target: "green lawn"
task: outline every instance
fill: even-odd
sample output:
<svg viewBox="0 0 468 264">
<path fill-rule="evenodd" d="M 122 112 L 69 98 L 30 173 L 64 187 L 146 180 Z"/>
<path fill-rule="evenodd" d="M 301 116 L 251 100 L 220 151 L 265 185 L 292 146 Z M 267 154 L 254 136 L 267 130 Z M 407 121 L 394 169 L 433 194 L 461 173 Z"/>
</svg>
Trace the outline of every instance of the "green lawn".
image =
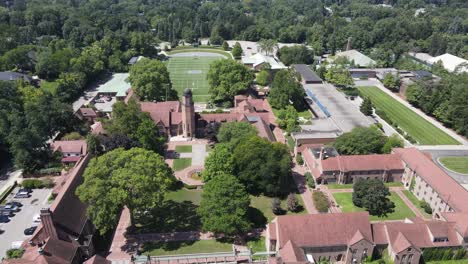
<svg viewBox="0 0 468 264">
<path fill-rule="evenodd" d="M 442 157 L 441 156 L 440 161 L 444 166 L 450 170 L 460 173 L 464 174 L 468 174 L 468 156 L 457 156 L 459 157 L 453 156 L 449 156 L 451 157 Z"/>
<path fill-rule="evenodd" d="M 170 192 L 166 195 L 167 200 L 171 200 L 176 202 L 180 202 L 189 201 L 196 205 L 200 205 L 202 190 L 191 190 L 183 188 L 176 191 Z"/>
<path fill-rule="evenodd" d="M 171 57 L 166 63 L 174 89 L 178 92 L 179 96 L 182 96 L 183 92 L 186 88 L 192 89 L 194 102 L 207 102 L 210 98 L 209 91 L 209 84 L 206 77 L 211 63 L 222 58 L 212 56 L 214 57 Z M 192 50 L 186 49 L 179 52 L 189 52 L 198 51 L 215 52 L 210 50 Z"/>
<path fill-rule="evenodd" d="M 426 213 L 423 208 L 420 207 L 420 201 L 411 191 L 407 190 L 404 190 L 402 191 L 407 198 L 420 210 L 423 215 L 429 218 L 431 218 L 431 215 Z"/>
<path fill-rule="evenodd" d="M 330 189 L 351 189 L 353 188 L 353 184 L 338 184 L 334 183 L 336 184 L 327 184 L 327 187 Z M 403 186 L 401 182 L 388 182 L 383 184 L 388 187 L 401 187 Z"/>
<path fill-rule="evenodd" d="M 177 47 L 177 48 L 172 50 L 167 53 L 170 55 L 177 54 L 177 53 L 196 52 L 207 52 L 219 54 L 226 56 L 228 58 L 232 58 L 231 54 L 225 51 L 220 48 L 206 47 L 192 48 L 194 47 Z"/>
<path fill-rule="evenodd" d="M 252 248 L 252 250 L 254 253 L 259 252 L 264 252 L 266 251 L 265 238 L 266 237 L 260 237 L 260 238 L 253 240 L 253 239 L 248 241 L 247 243 L 247 247 Z"/>
<path fill-rule="evenodd" d="M 264 196 L 251 196 L 251 207 L 255 208 L 262 212 L 269 222 L 275 218 L 277 216 L 273 214 L 271 207 L 272 201 L 273 198 L 268 197 Z M 289 212 L 288 210 L 287 214 L 307 214 L 307 210 L 304 208 L 304 204 L 302 198 L 298 193 L 297 196 L 299 203 L 303 208 L 303 210 L 299 212 L 295 213 Z M 287 208 L 287 200 L 286 198 L 281 200 L 281 206 L 285 211 Z"/>
<path fill-rule="evenodd" d="M 52 82 L 47 81 L 43 80 L 45 81 L 41 81 L 40 86 L 42 90 L 50 92 L 51 94 L 55 94 L 56 92 L 57 86 L 58 88 L 58 83 L 54 81 Z"/>
<path fill-rule="evenodd" d="M 295 144 L 295 142 L 293 138 L 289 135 L 287 135 L 286 138 L 287 140 L 287 144 L 291 152 L 294 152 Z"/>
<path fill-rule="evenodd" d="M 377 220 L 400 220 L 409 217 L 414 217 L 415 215 L 409 207 L 407 207 L 403 200 L 395 192 L 391 192 L 390 200 L 395 203 L 395 212 L 390 214 L 385 217 L 370 216 L 370 220 L 374 221 Z M 336 201 L 341 207 L 343 212 L 358 212 L 365 211 L 365 209 L 354 206 L 352 202 L 352 193 L 334 193 L 333 195 Z"/>
<path fill-rule="evenodd" d="M 468 259 L 462 259 L 460 260 L 446 260 L 434 261 L 424 262 L 427 264 L 468 264 Z"/>
<path fill-rule="evenodd" d="M 191 166 L 192 159 L 190 158 L 178 158 L 180 159 L 175 159 L 173 163 L 173 170 L 175 171 L 179 171 L 184 169 L 190 166 Z"/>
<path fill-rule="evenodd" d="M 179 145 L 177 146 L 176 146 L 175 150 L 177 151 L 175 152 L 184 153 L 191 153 L 192 151 L 192 146 L 190 145 Z"/>
<path fill-rule="evenodd" d="M 203 253 L 226 252 L 232 252 L 232 244 L 228 243 L 222 243 L 215 240 L 200 240 L 198 241 L 180 241 L 149 243 L 144 244 L 143 249 L 143 254 L 146 255 L 156 256 L 167 255 L 188 254 Z"/>
<path fill-rule="evenodd" d="M 392 120 L 407 133 L 422 145 L 458 145 L 460 143 L 444 132 L 423 118 L 407 107 L 376 87 L 358 87 L 359 90 L 362 96 L 369 97 L 376 108 L 384 112 Z"/>
</svg>

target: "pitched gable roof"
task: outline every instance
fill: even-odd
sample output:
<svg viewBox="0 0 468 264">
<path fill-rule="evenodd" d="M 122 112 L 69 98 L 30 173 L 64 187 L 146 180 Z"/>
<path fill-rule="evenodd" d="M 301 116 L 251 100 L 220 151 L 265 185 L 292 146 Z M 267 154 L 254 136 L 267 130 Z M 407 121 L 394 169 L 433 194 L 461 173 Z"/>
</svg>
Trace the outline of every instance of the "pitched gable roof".
<svg viewBox="0 0 468 264">
<path fill-rule="evenodd" d="M 51 145 L 51 147 L 54 152 L 59 151 L 63 153 L 80 153 L 83 155 L 87 153 L 87 145 L 86 140 L 62 140 L 58 141 L 54 141 Z"/>
<path fill-rule="evenodd" d="M 404 170 L 404 165 L 400 159 L 398 155 L 392 154 L 375 154 L 373 155 L 361 155 L 339 156 L 329 158 L 322 161 L 322 165 L 323 171 L 341 171 L 345 172 L 354 171 L 360 171 L 383 170 Z"/>
</svg>

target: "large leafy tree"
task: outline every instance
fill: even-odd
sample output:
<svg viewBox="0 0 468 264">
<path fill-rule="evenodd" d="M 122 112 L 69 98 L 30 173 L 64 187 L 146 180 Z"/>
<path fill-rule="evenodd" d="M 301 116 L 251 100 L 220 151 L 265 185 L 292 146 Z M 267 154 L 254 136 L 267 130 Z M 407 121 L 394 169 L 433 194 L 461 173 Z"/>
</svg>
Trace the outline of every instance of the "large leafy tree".
<svg viewBox="0 0 468 264">
<path fill-rule="evenodd" d="M 277 42 L 275 40 L 271 39 L 261 39 L 258 43 L 258 47 L 259 51 L 264 53 L 267 55 L 268 55 L 272 54 L 277 46 Z"/>
<path fill-rule="evenodd" d="M 277 109 L 281 109 L 285 108 L 292 103 L 297 110 L 301 110 L 305 108 L 305 104 L 304 99 L 305 95 L 305 91 L 302 86 L 297 79 L 295 74 L 291 71 L 287 70 L 279 70 L 275 75 L 271 90 L 269 96 L 269 101 L 272 106 Z"/>
<path fill-rule="evenodd" d="M 273 143 L 257 136 L 248 139 L 244 139 L 238 144 L 233 153 L 234 159 L 234 173 L 245 186 L 248 192 L 254 194 L 262 193 L 269 196 L 276 196 L 289 193 L 290 189 L 289 186 L 291 178 L 291 157 L 287 148 L 284 144 L 278 143 Z"/>
<path fill-rule="evenodd" d="M 373 106 L 371 101 L 370 98 L 366 97 L 363 100 L 362 104 L 360 106 L 360 110 L 364 115 L 369 116 L 373 114 Z"/>
<path fill-rule="evenodd" d="M 351 75 L 347 69 L 341 67 L 335 66 L 333 66 L 328 69 L 324 76 L 328 82 L 332 83 L 339 87 L 346 88 L 352 87 L 354 84 L 354 82 Z"/>
<path fill-rule="evenodd" d="M 221 143 L 216 144 L 214 148 L 206 159 L 204 165 L 204 170 L 202 173 L 203 182 L 207 182 L 211 180 L 221 173 L 233 174 L 233 157 L 231 149 L 229 145 Z"/>
<path fill-rule="evenodd" d="M 283 129 L 287 132 L 289 133 L 294 132 L 296 132 L 300 130 L 299 123 L 299 118 L 298 113 L 294 107 L 290 105 L 289 105 L 284 109 L 282 109 L 277 112 L 278 126 Z"/>
<path fill-rule="evenodd" d="M 389 213 L 394 212 L 395 204 L 387 197 L 391 195 L 388 187 L 386 187 L 382 181 L 377 179 L 371 179 L 365 180 L 360 178 L 353 186 L 353 195 L 352 199 L 355 206 L 359 207 L 364 208 L 372 215 L 381 216 L 385 216 Z"/>
<path fill-rule="evenodd" d="M 244 138 L 249 138 L 258 134 L 256 128 L 247 122 L 229 122 L 227 123 L 223 123 L 220 127 L 218 131 L 217 138 L 219 142 L 224 143 L 229 143 L 234 146 L 237 145 L 240 140 Z"/>
<path fill-rule="evenodd" d="M 216 234 L 222 234 L 229 237 L 242 234 L 250 230 L 251 226 L 248 216 L 248 210 L 250 203 L 250 199 L 244 187 L 236 177 L 221 172 L 204 186 L 204 190 L 198 212 L 201 218 L 203 231 L 212 231 Z"/>
<path fill-rule="evenodd" d="M 177 92 L 172 88 L 172 84 L 170 78 L 169 73 L 166 67 L 161 61 L 144 58 L 139 61 L 130 68 L 130 74 L 129 79 L 135 92 L 142 100 L 153 101 L 164 101 L 177 99 Z"/>
<path fill-rule="evenodd" d="M 238 43 L 237 41 L 233 47 L 231 52 L 234 58 L 236 59 L 240 59 L 242 55 L 243 50 L 242 49 L 241 44 L 240 46 L 239 41 Z"/>
<path fill-rule="evenodd" d="M 78 187 L 76 193 L 81 201 L 88 205 L 87 213 L 90 218 L 102 235 L 116 226 L 120 211 L 125 206 L 129 208 L 131 217 L 131 224 L 134 225 L 134 215 L 160 206 L 164 199 L 166 193 L 175 181 L 172 170 L 164 161 L 163 157 L 151 151 L 139 148 L 134 148 L 127 150 L 120 148 L 107 153 L 95 159 L 91 160 L 85 171 L 83 184 Z"/>
<path fill-rule="evenodd" d="M 313 51 L 307 48 L 306 46 L 302 45 L 296 45 L 291 47 L 285 46 L 280 49 L 279 48 L 278 55 L 280 59 L 285 65 L 298 64 L 312 64 L 314 55 Z"/>
<path fill-rule="evenodd" d="M 210 66 L 207 77 L 210 86 L 209 88 L 209 92 L 213 101 L 217 103 L 229 101 L 228 102 L 233 100 L 234 96 L 245 90 L 250 86 L 254 79 L 254 74 L 249 69 L 233 60 L 223 59 L 225 60 L 218 60 L 213 62 Z"/>
<path fill-rule="evenodd" d="M 374 126 L 368 128 L 360 127 L 354 128 L 351 132 L 345 133 L 339 136 L 335 141 L 334 146 L 340 154 L 345 155 L 359 155 L 375 153 L 380 153 L 384 144 L 386 143 L 386 138 L 378 128 Z"/>
</svg>

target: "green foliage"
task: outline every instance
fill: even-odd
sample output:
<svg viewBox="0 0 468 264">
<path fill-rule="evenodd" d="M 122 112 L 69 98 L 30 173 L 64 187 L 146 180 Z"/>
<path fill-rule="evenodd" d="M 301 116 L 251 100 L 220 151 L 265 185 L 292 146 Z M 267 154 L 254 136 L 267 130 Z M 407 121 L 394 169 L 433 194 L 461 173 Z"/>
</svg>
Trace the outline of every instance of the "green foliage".
<svg viewBox="0 0 468 264">
<path fill-rule="evenodd" d="M 219 129 L 216 137 L 220 143 L 229 143 L 234 148 L 242 139 L 249 138 L 253 136 L 256 136 L 258 132 L 254 126 L 247 122 L 228 122 L 226 123 L 222 123 Z"/>
<path fill-rule="evenodd" d="M 368 211 L 370 215 L 376 215 L 374 216 L 384 217 L 388 214 L 394 212 L 395 204 L 387 197 L 391 195 L 390 194 L 389 188 L 385 186 L 381 180 L 375 179 L 359 179 L 353 186 L 353 194 L 352 196 L 353 204 L 358 207 L 364 208 Z"/>
<path fill-rule="evenodd" d="M 430 205 L 426 202 L 424 201 L 420 201 L 420 202 L 419 206 L 424 209 L 425 212 L 430 215 L 432 214 L 432 209 Z"/>
<path fill-rule="evenodd" d="M 104 50 L 100 47 L 98 42 L 94 42 L 93 45 L 84 48 L 79 56 L 75 58 L 71 58 L 70 62 L 72 67 L 73 71 L 83 73 L 88 81 L 96 79 L 99 76 L 104 73 L 105 69 L 105 57 Z"/>
<path fill-rule="evenodd" d="M 256 83 L 262 86 L 267 86 L 269 84 L 270 78 L 270 74 L 268 70 L 264 69 L 257 74 L 255 81 L 256 79 Z"/>
<path fill-rule="evenodd" d="M 281 206 L 281 201 L 280 199 L 275 197 L 275 198 L 272 199 L 271 204 L 271 208 L 274 215 L 281 215 L 285 213 L 283 208 Z"/>
<path fill-rule="evenodd" d="M 296 156 L 296 160 L 297 164 L 302 165 L 304 164 L 304 161 L 301 153 L 298 153 Z"/>
<path fill-rule="evenodd" d="M 220 173 L 232 174 L 233 170 L 233 157 L 231 149 L 227 144 L 220 143 L 215 145 L 214 149 L 213 149 L 205 160 L 205 164 L 204 165 L 205 169 L 202 173 L 202 178 L 205 183 L 211 180 L 216 176 L 222 174 Z"/>
<path fill-rule="evenodd" d="M 227 41 L 224 41 L 222 45 L 223 50 L 228 51 L 229 49 L 229 45 Z"/>
<path fill-rule="evenodd" d="M 225 59 L 215 61 L 211 64 L 208 73 L 207 78 L 210 86 L 209 90 L 212 100 L 216 103 L 220 103 L 233 100 L 234 96 L 245 90 L 250 86 L 254 79 L 254 74 L 249 69 L 235 61 Z"/>
<path fill-rule="evenodd" d="M 34 46 L 30 45 L 22 45 L 24 46 L 19 46 L 15 48 L 8 51 L 0 57 L 0 68 L 3 70 L 12 70 L 14 69 L 29 70 L 34 68 L 33 60 L 28 56 L 29 52 L 34 51 Z"/>
<path fill-rule="evenodd" d="M 292 106 L 291 105 L 287 105 L 285 109 L 278 110 L 276 115 L 278 124 L 279 127 L 289 133 L 294 132 L 300 131 L 299 122 L 299 118 L 297 110 Z"/>
<path fill-rule="evenodd" d="M 233 176 L 225 173 L 221 173 L 204 185 L 204 191 L 202 194 L 202 198 L 198 212 L 201 218 L 203 231 L 210 231 L 216 234 L 223 234 L 229 237 L 242 234 L 250 230 L 251 226 L 247 213 L 250 203 L 250 199 L 243 185 Z M 229 185 L 229 189 L 225 187 Z"/>
<path fill-rule="evenodd" d="M 6 258 L 9 259 L 18 259 L 22 257 L 25 251 L 24 249 L 8 249 L 6 253 Z"/>
<path fill-rule="evenodd" d="M 365 115 L 367 116 L 371 116 L 373 113 L 373 106 L 371 100 L 367 97 L 365 97 L 360 107 L 360 111 Z"/>
<path fill-rule="evenodd" d="M 234 173 L 245 186 L 248 192 L 254 194 L 262 193 L 268 196 L 277 196 L 289 193 L 291 176 L 291 157 L 286 145 L 279 143 L 272 143 L 265 139 L 255 136 L 250 138 L 242 140 L 235 148 L 233 152 L 234 160 Z"/>
<path fill-rule="evenodd" d="M 164 64 L 160 61 L 143 58 L 131 67 L 129 79 L 135 94 L 139 96 L 142 100 L 149 101 L 165 101 L 175 99 L 177 99 L 177 92 L 173 89 L 168 70 Z"/>
<path fill-rule="evenodd" d="M 292 193 L 290 193 L 287 198 L 287 210 L 291 212 L 296 212 L 300 210 L 301 208 L 301 206 L 299 204 L 298 198 L 297 198 L 296 194 Z"/>
<path fill-rule="evenodd" d="M 175 178 L 172 171 L 165 162 L 163 157 L 151 151 L 138 148 L 133 148 L 127 151 L 121 148 L 109 152 L 101 156 L 91 160 L 84 173 L 84 183 L 78 187 L 76 193 L 80 200 L 89 205 L 87 211 L 88 216 L 102 235 L 113 229 L 117 223 L 120 212 L 123 206 L 127 206 L 130 210 L 132 225 L 134 224 L 134 215 L 140 212 L 153 209 L 161 205 L 167 191 L 175 182 Z"/>
<path fill-rule="evenodd" d="M 80 140 L 84 138 L 84 137 L 77 132 L 70 132 L 72 133 L 68 133 L 64 135 L 61 139 L 62 140 Z"/>
<path fill-rule="evenodd" d="M 330 203 L 327 197 L 323 192 L 319 191 L 313 191 L 312 195 L 315 207 L 320 213 L 327 213 L 330 206 Z"/>
<path fill-rule="evenodd" d="M 26 188 L 35 189 L 41 189 L 46 187 L 46 183 L 41 180 L 37 179 L 26 179 L 21 183 L 22 187 Z"/>
<path fill-rule="evenodd" d="M 354 82 L 351 75 L 347 69 L 341 67 L 333 66 L 334 67 L 330 67 L 324 75 L 325 79 L 329 82 L 334 84 L 339 87 L 342 88 L 352 87 L 354 84 Z"/>
<path fill-rule="evenodd" d="M 400 79 L 398 75 L 395 75 L 391 73 L 386 73 L 388 74 L 385 74 L 384 78 L 382 81 L 383 85 L 387 88 L 393 91 L 398 92 L 400 88 Z"/>
<path fill-rule="evenodd" d="M 306 172 L 304 176 L 305 176 L 307 184 L 310 188 L 315 189 L 316 186 L 315 181 L 311 173 L 310 172 Z"/>
<path fill-rule="evenodd" d="M 339 153 L 343 155 L 359 155 L 375 153 L 381 153 L 382 149 L 385 144 L 387 139 L 377 127 L 372 126 L 368 128 L 360 127 L 354 128 L 351 132 L 345 133 L 339 136 L 333 144 Z"/>
<path fill-rule="evenodd" d="M 296 45 L 291 47 L 285 46 L 278 50 L 278 56 L 281 61 L 286 65 L 288 66 L 292 64 L 312 64 L 314 55 L 313 51 L 309 49 L 304 45 Z"/>
<path fill-rule="evenodd" d="M 398 135 L 394 134 L 393 135 L 387 138 L 387 140 L 383 146 L 381 152 L 386 154 L 391 153 L 392 149 L 395 148 L 400 148 L 404 147 L 404 143 L 403 141 Z"/>
<path fill-rule="evenodd" d="M 423 258 L 425 262 L 435 261 L 454 260 L 458 260 L 463 259 L 466 255 L 466 249 L 462 248 L 425 248 L 423 251 L 422 258 Z"/>
<path fill-rule="evenodd" d="M 277 47 L 277 43 L 275 40 L 271 39 L 262 39 L 256 44 L 258 45 L 258 49 L 259 51 L 268 55 L 272 54 L 276 47 Z"/>
<path fill-rule="evenodd" d="M 61 74 L 69 70 L 70 68 L 70 61 L 74 56 L 74 50 L 69 48 L 65 48 L 58 50 L 53 50 L 51 47 L 40 52 L 37 57 L 37 62 L 35 66 L 35 70 L 39 77 L 47 79 L 55 79 Z"/>
<path fill-rule="evenodd" d="M 304 103 L 305 92 L 301 84 L 297 81 L 296 76 L 292 71 L 288 70 L 281 70 L 276 72 L 270 93 L 268 98 L 270 103 L 273 108 L 280 109 L 286 108 L 292 101 L 292 105 L 299 111 L 305 109 L 305 101 Z"/>
<path fill-rule="evenodd" d="M 236 59 L 240 59 L 242 55 L 243 51 L 240 44 L 237 41 L 233 47 L 232 51 L 231 51 L 234 58 Z"/>
<path fill-rule="evenodd" d="M 64 102 L 71 103 L 79 97 L 83 91 L 86 82 L 84 74 L 80 73 L 65 73 L 60 75 L 60 78 L 56 81 L 58 85 L 55 92 L 57 96 L 60 100 Z"/>
</svg>

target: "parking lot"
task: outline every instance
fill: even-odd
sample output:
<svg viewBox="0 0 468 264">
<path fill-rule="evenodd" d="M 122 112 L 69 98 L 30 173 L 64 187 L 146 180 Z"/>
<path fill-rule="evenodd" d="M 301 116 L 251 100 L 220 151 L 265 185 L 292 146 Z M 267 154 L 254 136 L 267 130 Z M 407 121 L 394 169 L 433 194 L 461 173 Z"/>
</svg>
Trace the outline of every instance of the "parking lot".
<svg viewBox="0 0 468 264">
<path fill-rule="evenodd" d="M 12 242 L 19 241 L 23 241 L 29 237 L 24 235 L 24 231 L 25 229 L 34 225 L 40 225 L 37 223 L 33 224 L 33 219 L 35 215 L 39 214 L 40 209 L 49 207 L 48 198 L 51 193 L 52 189 L 36 189 L 31 193 L 31 197 L 27 198 L 13 198 L 19 188 L 16 188 L 10 195 L 7 200 L 7 202 L 14 201 L 21 202 L 23 205 L 20 210 L 15 215 L 11 217 L 9 223 L 0 223 L 0 229 L 4 232 L 0 234 L 0 259 L 4 257 L 7 250 L 11 248 Z"/>
</svg>

